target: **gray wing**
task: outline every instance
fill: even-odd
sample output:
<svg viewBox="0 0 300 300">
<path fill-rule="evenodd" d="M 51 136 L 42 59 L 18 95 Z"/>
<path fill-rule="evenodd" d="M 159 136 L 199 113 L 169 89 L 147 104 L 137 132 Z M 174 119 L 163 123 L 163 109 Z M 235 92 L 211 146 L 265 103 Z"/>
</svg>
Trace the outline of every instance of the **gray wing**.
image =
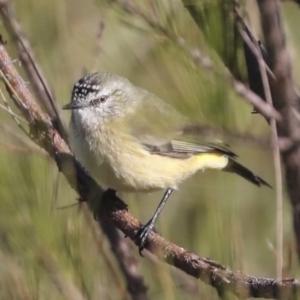
<svg viewBox="0 0 300 300">
<path fill-rule="evenodd" d="M 202 142 L 203 138 L 200 133 L 195 134 L 187 134 L 185 129 L 188 123 L 183 116 L 182 116 L 170 106 L 154 95 L 147 92 L 148 91 L 141 90 L 142 100 L 129 121 L 130 127 L 130 133 L 138 143 L 140 143 L 145 149 L 151 153 L 165 156 L 181 158 L 187 158 L 194 154 L 207 153 L 216 153 L 226 155 L 235 159 L 236 155 L 220 143 Z"/>
</svg>

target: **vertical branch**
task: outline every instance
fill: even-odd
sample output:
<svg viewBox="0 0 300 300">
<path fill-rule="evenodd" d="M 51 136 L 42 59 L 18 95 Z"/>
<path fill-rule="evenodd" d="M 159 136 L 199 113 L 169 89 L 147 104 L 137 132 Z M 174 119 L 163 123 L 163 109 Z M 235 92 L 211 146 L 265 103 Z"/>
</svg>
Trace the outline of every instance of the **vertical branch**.
<svg viewBox="0 0 300 300">
<path fill-rule="evenodd" d="M 273 117 L 270 121 L 272 131 L 273 153 L 275 174 L 276 188 L 276 235 L 277 239 L 276 250 L 276 269 L 277 279 L 282 279 L 283 261 L 283 206 L 282 187 L 282 183 L 281 164 L 279 144 L 277 128 L 276 121 Z M 272 103 L 270 89 L 265 89 L 269 91 L 266 94 L 266 99 L 268 103 Z M 264 78 L 267 79 L 266 72 L 262 77 L 264 83 Z M 264 85 L 265 88 L 265 82 Z"/>
<path fill-rule="evenodd" d="M 280 279 L 282 278 L 283 250 L 283 246 L 282 209 L 282 180 L 280 158 L 280 153 L 277 130 L 276 124 L 276 120 L 274 118 L 270 118 L 270 123 L 272 131 L 273 150 L 274 166 L 275 170 L 276 190 L 276 233 L 277 238 L 276 253 L 277 251 L 276 260 L 276 270 L 277 278 Z M 267 102 L 271 105 L 273 105 L 272 100 L 272 94 L 270 89 L 270 85 L 267 73 L 267 66 L 263 57 L 258 43 L 253 39 L 251 40 L 244 28 L 241 32 L 241 35 L 247 45 L 255 56 L 259 66 L 259 75 L 261 76 L 262 92 Z"/>
<path fill-rule="evenodd" d="M 124 235 L 119 231 L 117 229 L 109 219 L 108 217 L 102 216 L 99 221 L 101 228 L 104 232 L 109 240 L 110 241 L 111 249 L 115 256 L 118 257 L 117 261 L 122 272 L 125 278 L 127 285 L 127 289 L 131 296 L 133 300 L 144 300 L 148 299 L 147 292 L 147 288 L 144 282 L 144 280 L 139 271 L 137 262 L 130 252 L 127 242 L 124 238 Z"/>
<path fill-rule="evenodd" d="M 277 124 L 277 128 L 280 140 L 288 141 L 281 150 L 282 157 L 286 168 L 286 179 L 288 191 L 293 208 L 293 221 L 296 238 L 298 258 L 300 259 L 300 188 L 299 184 L 300 180 L 300 148 L 299 144 L 300 136 L 300 123 L 294 111 L 300 112 L 299 98 L 294 89 L 291 71 L 291 63 L 287 48 L 285 35 L 283 29 L 280 8 L 280 4 L 278 0 L 257 0 L 261 16 L 261 22 L 267 50 L 270 60 L 270 67 L 276 79 L 274 82 L 270 82 L 270 86 L 274 105 L 277 110 L 282 114 L 283 121 Z"/>
<path fill-rule="evenodd" d="M 282 279 L 283 259 L 283 213 L 282 184 L 281 165 L 280 154 L 276 122 L 277 121 L 273 118 L 270 119 L 270 124 L 272 132 L 273 155 L 275 172 L 276 188 L 276 234 L 277 238 L 276 253 L 276 273 L 278 279 Z M 254 41 L 254 38 L 252 42 L 246 32 L 241 30 L 241 35 L 255 56 L 258 62 L 261 79 L 263 90 L 262 92 L 267 102 L 272 106 L 272 98 L 269 81 L 267 73 L 267 67 L 261 52 L 258 43 Z"/>
</svg>

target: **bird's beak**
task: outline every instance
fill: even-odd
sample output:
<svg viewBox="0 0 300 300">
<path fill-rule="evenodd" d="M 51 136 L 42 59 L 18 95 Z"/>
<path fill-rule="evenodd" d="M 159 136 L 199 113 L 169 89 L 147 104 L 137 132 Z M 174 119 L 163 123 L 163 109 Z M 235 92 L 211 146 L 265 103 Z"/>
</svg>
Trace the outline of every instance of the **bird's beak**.
<svg viewBox="0 0 300 300">
<path fill-rule="evenodd" d="M 65 110 L 70 110 L 79 109 L 85 106 L 81 105 L 83 104 L 77 103 L 72 102 L 70 103 L 69 103 L 63 106 L 62 109 Z"/>
</svg>

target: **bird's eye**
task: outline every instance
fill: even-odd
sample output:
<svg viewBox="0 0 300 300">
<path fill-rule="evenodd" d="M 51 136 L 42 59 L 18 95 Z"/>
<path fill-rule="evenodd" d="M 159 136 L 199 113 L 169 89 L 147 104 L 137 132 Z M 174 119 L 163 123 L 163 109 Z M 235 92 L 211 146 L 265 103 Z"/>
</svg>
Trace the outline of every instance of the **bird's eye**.
<svg viewBox="0 0 300 300">
<path fill-rule="evenodd" d="M 106 101 L 108 97 L 108 96 L 103 95 L 103 96 L 100 97 L 100 102 L 102 102 L 102 103 Z"/>
<path fill-rule="evenodd" d="M 107 99 L 109 97 L 104 95 L 98 98 L 94 99 L 91 100 L 91 104 L 92 106 L 96 106 L 100 103 L 104 103 Z"/>
</svg>

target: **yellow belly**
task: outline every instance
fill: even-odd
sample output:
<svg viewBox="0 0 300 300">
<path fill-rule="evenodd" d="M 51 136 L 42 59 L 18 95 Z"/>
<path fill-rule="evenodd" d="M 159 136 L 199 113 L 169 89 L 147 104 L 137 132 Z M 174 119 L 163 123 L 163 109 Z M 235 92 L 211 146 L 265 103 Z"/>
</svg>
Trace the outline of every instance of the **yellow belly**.
<svg viewBox="0 0 300 300">
<path fill-rule="evenodd" d="M 87 165 L 87 169 L 91 174 L 95 178 L 109 187 L 117 190 L 131 192 L 136 191 L 149 192 L 170 187 L 176 188 L 181 182 L 196 172 L 200 169 L 211 168 L 222 169 L 228 164 L 228 157 L 214 154 L 198 154 L 186 159 L 173 158 L 147 153 L 143 156 L 137 156 L 123 153 L 119 158 L 113 161 L 102 160 L 101 164 L 95 164 L 95 161 L 90 161 Z"/>
<path fill-rule="evenodd" d="M 200 169 L 211 168 L 222 169 L 228 164 L 228 157 L 223 155 L 215 154 L 197 154 L 185 159 L 164 156 L 150 153 L 140 145 L 124 136 L 111 132 L 91 133 L 97 135 L 97 138 L 89 136 L 84 139 L 74 139 L 71 133 L 71 146 L 77 157 L 91 175 L 98 181 L 115 190 L 131 192 L 136 191 L 148 192 L 161 189 L 174 188 L 184 180 Z"/>
</svg>

